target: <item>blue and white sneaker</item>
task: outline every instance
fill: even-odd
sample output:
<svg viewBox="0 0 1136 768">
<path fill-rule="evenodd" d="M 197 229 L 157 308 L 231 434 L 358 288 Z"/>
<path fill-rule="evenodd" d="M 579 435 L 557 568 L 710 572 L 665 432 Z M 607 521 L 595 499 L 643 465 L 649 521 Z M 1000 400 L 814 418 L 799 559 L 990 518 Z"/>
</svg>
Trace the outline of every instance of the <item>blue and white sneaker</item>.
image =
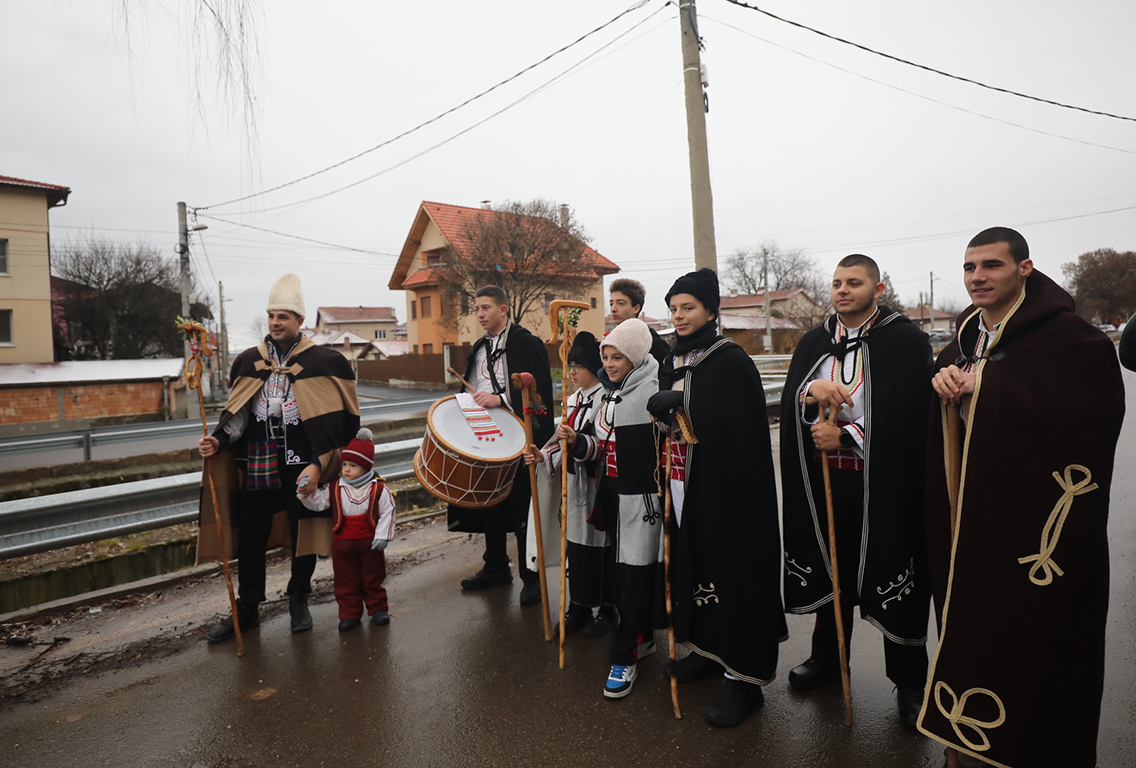
<svg viewBox="0 0 1136 768">
<path fill-rule="evenodd" d="M 621 698 L 629 694 L 637 676 L 637 665 L 624 666 L 620 665 L 613 665 L 611 669 L 604 688 L 604 696 L 608 698 Z"/>
</svg>

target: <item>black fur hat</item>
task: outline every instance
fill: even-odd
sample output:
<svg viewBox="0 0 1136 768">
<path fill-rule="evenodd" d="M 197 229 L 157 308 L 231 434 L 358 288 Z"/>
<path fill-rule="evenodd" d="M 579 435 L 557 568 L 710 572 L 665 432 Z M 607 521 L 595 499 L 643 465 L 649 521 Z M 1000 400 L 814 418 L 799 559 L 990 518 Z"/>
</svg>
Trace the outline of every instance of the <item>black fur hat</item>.
<svg viewBox="0 0 1136 768">
<path fill-rule="evenodd" d="M 668 292 L 665 298 L 668 305 L 671 297 L 677 294 L 686 293 L 692 295 L 700 301 L 708 311 L 717 317 L 719 313 L 720 295 L 718 279 L 716 274 L 713 270 L 704 267 L 694 272 L 690 272 L 677 279 Z"/>
<path fill-rule="evenodd" d="M 569 363 L 575 363 L 594 373 L 603 367 L 599 349 L 599 343 L 592 333 L 585 331 L 580 331 L 576 335 L 568 355 Z"/>
</svg>

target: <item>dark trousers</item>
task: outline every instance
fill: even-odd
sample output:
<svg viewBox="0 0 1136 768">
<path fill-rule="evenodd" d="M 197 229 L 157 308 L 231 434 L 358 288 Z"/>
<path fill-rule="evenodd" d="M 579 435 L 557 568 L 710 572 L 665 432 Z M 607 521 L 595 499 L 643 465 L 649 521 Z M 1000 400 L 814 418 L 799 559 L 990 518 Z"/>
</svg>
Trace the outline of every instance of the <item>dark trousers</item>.
<svg viewBox="0 0 1136 768">
<path fill-rule="evenodd" d="M 265 602 L 266 566 L 266 552 L 276 510 L 284 508 L 288 513 L 292 543 L 291 577 L 286 590 L 289 595 L 306 595 L 311 593 L 311 579 L 316 566 L 316 555 L 295 556 L 299 517 L 311 514 L 296 497 L 295 483 L 306 465 L 284 465 L 282 455 L 279 460 L 281 488 L 269 490 L 249 490 L 243 487 L 240 492 L 238 529 L 238 595 L 245 604 Z"/>
<path fill-rule="evenodd" d="M 852 628 L 854 608 L 858 601 L 857 578 L 860 566 L 860 549 L 863 521 L 863 475 L 861 471 L 830 468 L 837 544 L 838 564 L 841 588 L 842 616 L 846 647 L 850 657 Z M 887 677 L 898 686 L 922 688 L 926 681 L 928 664 L 925 646 L 909 646 L 893 642 L 884 636 L 885 669 Z M 839 664 L 839 654 L 834 605 L 830 603 L 818 610 L 812 641 L 812 658 L 820 663 Z"/>
<path fill-rule="evenodd" d="M 568 559 L 568 578 L 571 603 L 576 605 L 595 607 L 614 604 L 615 547 L 611 546 L 594 547 L 568 541 L 567 545 Z"/>
<path fill-rule="evenodd" d="M 507 536 L 510 531 L 515 531 L 520 576 L 525 582 L 539 579 L 539 575 L 525 567 L 528 510 L 531 497 L 528 473 L 523 464 L 517 471 L 512 489 L 508 497 L 500 504 L 480 511 L 485 540 L 484 571 L 497 573 L 509 571 L 510 561 L 507 550 Z"/>
<path fill-rule="evenodd" d="M 334 592 L 340 619 L 361 619 L 365 606 L 368 616 L 379 610 L 389 610 L 387 593 L 383 584 L 386 574 L 385 552 L 371 550 L 372 539 L 343 539 L 336 537 L 332 543 L 332 558 L 334 573 Z"/>
</svg>

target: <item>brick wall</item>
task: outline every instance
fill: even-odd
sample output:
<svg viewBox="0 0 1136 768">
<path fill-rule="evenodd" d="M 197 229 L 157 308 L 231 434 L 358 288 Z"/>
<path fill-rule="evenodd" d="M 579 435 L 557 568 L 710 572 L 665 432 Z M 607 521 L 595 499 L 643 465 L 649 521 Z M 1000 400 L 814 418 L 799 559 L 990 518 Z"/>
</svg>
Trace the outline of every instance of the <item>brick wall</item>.
<svg viewBox="0 0 1136 768">
<path fill-rule="evenodd" d="M 165 413 L 161 381 L 149 382 L 120 382 L 52 387 L 13 387 L 0 390 L 0 422 L 7 424 L 36 422 Z M 173 387 L 171 383 L 170 399 L 173 403 Z"/>
</svg>

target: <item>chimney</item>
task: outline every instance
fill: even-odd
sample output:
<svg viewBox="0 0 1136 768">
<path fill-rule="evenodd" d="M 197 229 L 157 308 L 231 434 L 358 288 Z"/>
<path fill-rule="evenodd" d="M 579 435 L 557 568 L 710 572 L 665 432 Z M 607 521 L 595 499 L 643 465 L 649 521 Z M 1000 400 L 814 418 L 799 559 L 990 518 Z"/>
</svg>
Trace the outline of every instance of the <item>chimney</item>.
<svg viewBox="0 0 1136 768">
<path fill-rule="evenodd" d="M 482 200 L 480 204 L 480 208 L 484 210 L 491 210 L 491 200 Z"/>
<path fill-rule="evenodd" d="M 561 203 L 559 207 L 560 221 L 560 226 L 565 229 L 567 229 L 569 225 L 569 205 Z"/>
</svg>

